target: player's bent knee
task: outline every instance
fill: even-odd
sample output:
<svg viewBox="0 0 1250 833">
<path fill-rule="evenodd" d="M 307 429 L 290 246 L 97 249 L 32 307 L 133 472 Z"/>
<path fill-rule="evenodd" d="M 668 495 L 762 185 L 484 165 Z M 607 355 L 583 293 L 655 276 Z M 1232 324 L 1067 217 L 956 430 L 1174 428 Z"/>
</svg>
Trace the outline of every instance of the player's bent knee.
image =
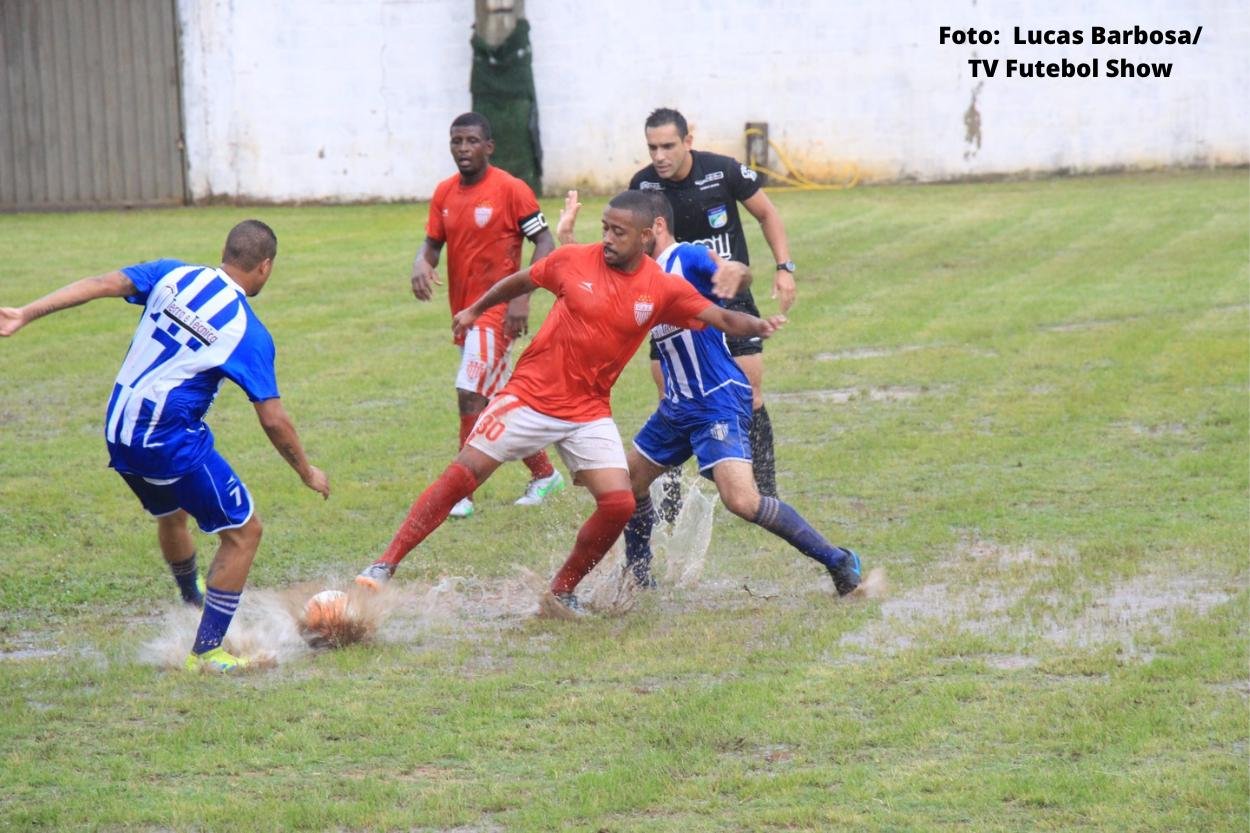
<svg viewBox="0 0 1250 833">
<path fill-rule="evenodd" d="M 597 497 L 597 511 L 605 516 L 607 520 L 618 522 L 623 526 L 632 516 L 636 507 L 636 501 L 633 493 L 626 490 L 622 490 L 604 493 Z"/>
<path fill-rule="evenodd" d="M 758 512 L 759 502 L 759 494 L 754 492 L 746 494 L 739 493 L 721 494 L 722 501 L 728 510 L 734 514 L 748 521 L 753 521 Z"/>
</svg>

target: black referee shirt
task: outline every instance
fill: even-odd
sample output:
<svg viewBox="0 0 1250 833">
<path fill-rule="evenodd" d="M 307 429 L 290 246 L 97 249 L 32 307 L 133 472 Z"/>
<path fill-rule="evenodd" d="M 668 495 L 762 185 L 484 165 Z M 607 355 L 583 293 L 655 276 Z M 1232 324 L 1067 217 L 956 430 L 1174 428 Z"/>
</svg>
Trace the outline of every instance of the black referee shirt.
<svg viewBox="0 0 1250 833">
<path fill-rule="evenodd" d="M 662 191 L 669 200 L 674 212 L 674 237 L 679 241 L 705 245 L 719 255 L 749 265 L 747 245 L 740 218 L 738 203 L 753 196 L 760 188 L 756 172 L 728 156 L 691 150 L 692 168 L 687 177 L 682 181 L 665 180 L 658 176 L 653 165 L 636 173 L 630 181 L 630 190 Z"/>
</svg>

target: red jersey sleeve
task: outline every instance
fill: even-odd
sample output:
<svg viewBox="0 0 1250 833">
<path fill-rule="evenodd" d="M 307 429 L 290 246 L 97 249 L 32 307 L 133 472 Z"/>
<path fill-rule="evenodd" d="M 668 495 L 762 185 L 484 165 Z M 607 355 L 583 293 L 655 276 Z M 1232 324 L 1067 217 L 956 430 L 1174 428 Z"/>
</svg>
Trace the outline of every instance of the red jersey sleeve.
<svg viewBox="0 0 1250 833">
<path fill-rule="evenodd" d="M 440 184 L 436 189 L 430 203 L 426 227 L 426 237 L 441 243 L 446 242 L 446 235 L 443 220 L 443 210 L 446 193 L 446 189 Z"/>
<path fill-rule="evenodd" d="M 561 246 L 546 257 L 533 264 L 530 268 L 530 277 L 536 285 L 546 289 L 553 293 L 558 295 L 566 267 L 574 256 L 577 249 L 584 248 L 579 246 Z"/>
<path fill-rule="evenodd" d="M 685 279 L 666 276 L 664 283 L 666 293 L 665 302 L 659 313 L 659 322 L 687 329 L 700 330 L 705 328 L 705 323 L 695 317 L 714 304 L 702 295 Z"/>
<path fill-rule="evenodd" d="M 526 183 L 518 178 L 512 180 L 512 186 L 510 196 L 511 214 L 516 224 L 516 229 L 523 235 L 531 240 L 548 226 L 534 193 Z"/>
</svg>

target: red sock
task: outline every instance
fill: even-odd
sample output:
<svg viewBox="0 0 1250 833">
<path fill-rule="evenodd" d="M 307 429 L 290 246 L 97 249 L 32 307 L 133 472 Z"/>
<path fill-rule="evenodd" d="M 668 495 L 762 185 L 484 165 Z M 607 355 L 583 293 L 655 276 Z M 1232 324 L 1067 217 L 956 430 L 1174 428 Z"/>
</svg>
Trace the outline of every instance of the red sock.
<svg viewBox="0 0 1250 833">
<path fill-rule="evenodd" d="M 551 588 L 552 593 L 570 593 L 576 586 L 594 567 L 621 533 L 635 509 L 635 498 L 630 490 L 621 490 L 604 493 L 598 497 L 596 510 L 579 530 L 573 550 L 552 581 Z"/>
<path fill-rule="evenodd" d="M 459 448 L 463 448 L 469 437 L 480 413 L 476 414 L 460 414 Z"/>
<path fill-rule="evenodd" d="M 473 414 L 460 414 L 460 441 L 459 448 L 463 449 L 481 412 Z M 464 497 L 472 498 L 473 492 L 471 492 Z"/>
<path fill-rule="evenodd" d="M 545 450 L 541 450 L 534 454 L 523 459 L 523 461 L 530 471 L 533 479 L 545 478 L 550 476 L 554 473 L 554 469 Z"/>
<path fill-rule="evenodd" d="M 470 471 L 460 463 L 453 463 L 417 498 L 380 561 L 395 567 L 416 546 L 444 521 L 455 503 L 472 492 L 478 484 Z"/>
</svg>

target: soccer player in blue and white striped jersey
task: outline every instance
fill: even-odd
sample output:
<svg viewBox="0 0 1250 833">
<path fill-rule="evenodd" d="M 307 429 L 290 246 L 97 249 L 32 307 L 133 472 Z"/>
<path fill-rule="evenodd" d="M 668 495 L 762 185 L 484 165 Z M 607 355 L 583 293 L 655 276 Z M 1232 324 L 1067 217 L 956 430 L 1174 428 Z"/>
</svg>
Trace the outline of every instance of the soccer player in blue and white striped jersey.
<svg viewBox="0 0 1250 833">
<path fill-rule="evenodd" d="M 833 546 L 790 506 L 775 496 L 760 495 L 753 473 L 750 438 L 752 391 L 749 381 L 730 354 L 725 335 L 711 325 L 698 332 L 660 324 L 651 331 L 659 354 L 665 392 L 657 409 L 636 436 L 627 458 L 636 507 L 624 531 L 628 567 L 641 587 L 655 586 L 650 571 L 650 539 L 656 516 L 649 493 L 652 482 L 670 468 L 695 455 L 701 474 L 714 480 L 723 503 L 731 512 L 776 534 L 827 569 L 840 596 L 853 592 L 860 584 L 861 567 L 859 557 L 849 549 Z M 722 305 L 751 280 L 746 265 L 735 261 L 722 261 L 704 246 L 676 242 L 671 233 L 672 207 L 662 195 L 652 195 L 656 208 L 654 257 L 665 271 L 689 281 L 702 295 Z M 576 192 L 570 192 L 560 219 L 557 237 L 562 244 L 572 241 L 573 222 L 578 206 Z M 784 325 L 786 318 L 778 314 L 767 319 L 776 327 Z"/>
<path fill-rule="evenodd" d="M 310 488 L 328 498 L 329 488 L 325 474 L 308 462 L 297 433 L 280 401 L 274 368 L 275 346 L 246 299 L 259 293 L 271 275 L 278 243 L 272 229 L 260 221 L 248 220 L 236 225 L 227 236 L 220 268 L 189 265 L 176 260 L 158 260 L 79 280 L 21 308 L 0 308 L 0 336 L 11 336 L 29 322 L 51 313 L 100 298 L 121 297 L 143 308 L 132 342 L 115 381 L 106 409 L 105 438 L 111 463 L 157 522 L 159 544 L 186 601 L 204 606 L 197 637 L 186 664 L 189 670 L 233 671 L 247 665 L 245 660 L 229 655 L 222 646 L 262 535 L 249 491 L 214 446 L 212 433 L 203 419 L 224 379 L 231 379 L 248 395 L 271 442 Z M 200 595 L 194 545 L 187 524 L 192 516 L 204 532 L 219 534 L 220 544 L 208 573 L 206 590 Z"/>
</svg>

